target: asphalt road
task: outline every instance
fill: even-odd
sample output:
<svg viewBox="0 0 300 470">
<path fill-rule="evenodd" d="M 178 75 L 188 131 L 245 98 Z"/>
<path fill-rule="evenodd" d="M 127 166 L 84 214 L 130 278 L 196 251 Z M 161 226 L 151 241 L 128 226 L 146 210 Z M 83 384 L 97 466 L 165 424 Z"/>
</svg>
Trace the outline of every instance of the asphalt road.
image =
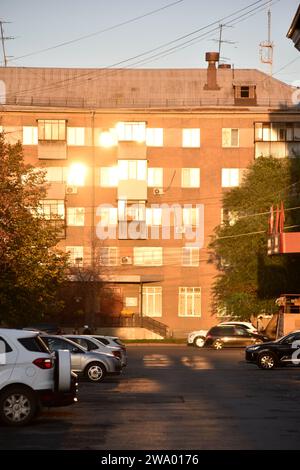
<svg viewBox="0 0 300 470">
<path fill-rule="evenodd" d="M 168 450 L 201 449 L 300 449 L 300 370 L 295 368 L 278 369 L 273 371 L 263 371 L 252 365 L 243 362 L 243 350 L 199 350 L 185 346 L 170 346 L 130 345 L 129 349 L 129 364 L 122 376 L 107 379 L 105 383 L 100 384 L 80 383 L 79 403 L 73 406 L 45 411 L 35 423 L 24 429 L 0 428 L 0 449 L 87 449 L 110 450 L 164 449 Z"/>
</svg>

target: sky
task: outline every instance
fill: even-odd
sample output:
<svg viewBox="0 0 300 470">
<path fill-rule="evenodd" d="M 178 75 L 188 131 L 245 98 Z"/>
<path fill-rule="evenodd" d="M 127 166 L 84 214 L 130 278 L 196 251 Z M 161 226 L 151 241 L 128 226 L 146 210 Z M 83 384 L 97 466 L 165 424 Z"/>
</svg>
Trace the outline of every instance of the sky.
<svg viewBox="0 0 300 470">
<path fill-rule="evenodd" d="M 223 39 L 232 43 L 223 43 L 221 55 L 237 68 L 256 68 L 268 72 L 268 67 L 260 62 L 259 53 L 259 42 L 267 40 L 267 0 L 260 0 L 254 5 L 226 19 L 223 18 L 254 3 L 255 0 L 153 0 L 53 0 L 49 2 L 38 0 L 1 0 L 0 16 L 2 21 L 8 21 L 3 25 L 6 36 L 11 36 L 15 38 L 4 42 L 9 66 L 48 67 L 108 67 L 121 62 L 120 66 L 140 68 L 191 68 L 206 67 L 204 52 L 218 50 L 218 44 L 215 40 L 219 35 L 218 25 L 230 22 L 223 30 Z M 275 46 L 273 71 L 276 78 L 291 83 L 300 80 L 300 55 L 286 35 L 299 4 L 299 0 L 273 0 L 271 5 L 272 15 L 272 40 Z M 69 41 L 75 41 L 59 47 L 53 47 Z M 94 35 L 84 39 L 76 40 L 90 34 Z M 249 12 L 248 17 L 236 18 Z M 148 15 L 133 21 L 127 22 L 143 15 Z M 167 46 L 160 47 L 172 41 L 176 41 Z M 135 59 L 131 58 L 148 52 Z M 207 28 L 192 34 L 201 28 Z M 156 13 L 148 14 L 159 9 Z M 3 57 L 0 52 L 1 62 Z"/>
</svg>

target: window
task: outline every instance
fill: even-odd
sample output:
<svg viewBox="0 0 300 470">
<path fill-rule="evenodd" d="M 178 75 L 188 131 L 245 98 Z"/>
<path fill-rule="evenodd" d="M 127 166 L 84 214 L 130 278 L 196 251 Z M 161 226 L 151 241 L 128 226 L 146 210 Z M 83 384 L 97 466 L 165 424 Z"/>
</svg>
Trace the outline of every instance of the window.
<svg viewBox="0 0 300 470">
<path fill-rule="evenodd" d="M 178 315 L 181 317 L 201 317 L 201 287 L 179 287 L 179 298 Z"/>
<path fill-rule="evenodd" d="M 118 166 L 119 180 L 126 180 L 130 179 L 141 180 L 147 180 L 147 160 L 118 160 Z"/>
<path fill-rule="evenodd" d="M 33 126 L 23 126 L 23 145 L 37 145 L 38 143 L 38 128 Z"/>
<path fill-rule="evenodd" d="M 145 123 L 146 122 L 119 122 L 116 127 L 119 141 L 134 141 L 141 142 L 145 141 L 146 128 Z"/>
<path fill-rule="evenodd" d="M 199 248 L 197 247 L 183 247 L 182 250 L 182 266 L 186 266 L 195 267 L 199 266 Z"/>
<path fill-rule="evenodd" d="M 132 203 L 124 200 L 119 200 L 118 203 L 118 220 L 121 221 L 128 221 L 126 222 L 135 221 L 145 221 L 145 201 L 136 201 Z"/>
<path fill-rule="evenodd" d="M 291 142 L 300 140 L 300 125 L 295 123 L 282 123 L 278 122 L 274 123 L 261 123 L 257 122 L 255 125 L 255 141 L 276 142 Z"/>
<path fill-rule="evenodd" d="M 222 131 L 222 147 L 239 147 L 239 129 L 231 128 L 223 128 Z"/>
<path fill-rule="evenodd" d="M 162 264 L 162 247 L 134 247 L 134 264 L 140 266 L 161 266 Z"/>
<path fill-rule="evenodd" d="M 242 86 L 241 89 L 241 98 L 249 98 L 250 96 L 250 90 L 249 86 Z"/>
<path fill-rule="evenodd" d="M 87 169 L 85 165 L 80 163 L 74 163 L 69 167 L 68 172 L 67 181 L 68 185 L 73 186 L 77 186 L 81 187 L 85 185 L 85 181 L 86 177 Z"/>
<path fill-rule="evenodd" d="M 147 128 L 146 133 L 146 145 L 149 146 L 158 147 L 162 147 L 163 145 L 163 129 L 161 128 Z"/>
<path fill-rule="evenodd" d="M 254 85 L 236 85 L 234 86 L 235 94 L 235 98 L 238 99 L 255 99 L 256 97 L 256 86 Z"/>
<path fill-rule="evenodd" d="M 200 169 L 198 168 L 182 168 L 181 178 L 181 182 L 182 188 L 199 188 L 200 186 Z"/>
<path fill-rule="evenodd" d="M 148 186 L 151 187 L 163 187 L 163 169 L 161 168 L 148 168 Z"/>
<path fill-rule="evenodd" d="M 239 169 L 233 168 L 228 168 L 226 169 L 222 169 L 222 186 L 223 188 L 230 187 L 235 187 L 239 186 L 239 182 L 240 174 Z"/>
<path fill-rule="evenodd" d="M 84 146 L 85 144 L 85 129 L 82 127 L 68 127 L 67 132 L 67 141 L 68 145 L 79 146 Z"/>
<path fill-rule="evenodd" d="M 47 220 L 65 219 L 65 207 L 64 200 L 55 200 L 45 199 L 40 201 L 40 204 L 39 213 Z"/>
<path fill-rule="evenodd" d="M 160 226 L 162 223 L 162 209 L 160 208 L 150 207 L 152 208 L 146 208 L 146 224 L 149 226 Z"/>
<path fill-rule="evenodd" d="M 182 132 L 182 147 L 187 148 L 199 148 L 200 146 L 200 129 L 183 129 Z"/>
<path fill-rule="evenodd" d="M 66 252 L 69 253 L 69 260 L 71 265 L 73 266 L 82 267 L 83 265 L 83 246 L 66 246 Z"/>
<path fill-rule="evenodd" d="M 99 207 L 96 214 L 100 216 L 100 225 L 103 226 L 117 225 L 118 221 L 118 212 L 117 208 L 111 207 Z"/>
<path fill-rule="evenodd" d="M 183 221 L 183 225 L 186 226 L 198 226 L 200 222 L 199 217 L 199 210 L 198 208 L 188 207 L 184 207 L 182 211 Z"/>
<path fill-rule="evenodd" d="M 223 209 L 222 207 L 221 212 L 221 224 L 227 224 L 230 226 L 234 226 L 238 220 L 238 215 L 237 211 L 231 211 L 227 209 Z"/>
<path fill-rule="evenodd" d="M 38 139 L 43 140 L 66 141 L 66 120 L 38 120 Z"/>
<path fill-rule="evenodd" d="M 1 337 L 0 338 L 0 364 L 4 363 L 2 362 L 1 361 L 1 354 L 8 353 L 13 351 L 9 344 Z"/>
<path fill-rule="evenodd" d="M 51 182 L 58 182 L 62 183 L 66 181 L 67 180 L 67 176 L 68 168 L 66 167 L 46 167 L 42 168 L 42 169 L 46 171 L 45 177 L 46 181 Z"/>
<path fill-rule="evenodd" d="M 151 317 L 162 317 L 162 287 L 153 287 L 143 286 L 143 315 Z"/>
<path fill-rule="evenodd" d="M 118 167 L 103 167 L 101 168 L 100 169 L 100 186 L 103 187 L 117 187 L 118 185 Z"/>
<path fill-rule="evenodd" d="M 42 340 L 38 337 L 27 337 L 25 338 L 19 338 L 18 340 L 21 345 L 27 350 L 31 352 L 44 352 L 42 353 L 48 352 Z"/>
<path fill-rule="evenodd" d="M 85 216 L 85 208 L 81 207 L 71 207 L 67 208 L 67 224 L 70 226 L 84 226 Z"/>
<path fill-rule="evenodd" d="M 100 258 L 100 264 L 104 266 L 117 266 L 119 263 L 119 251 L 118 247 L 103 247 L 102 249 L 101 247 Z"/>
</svg>

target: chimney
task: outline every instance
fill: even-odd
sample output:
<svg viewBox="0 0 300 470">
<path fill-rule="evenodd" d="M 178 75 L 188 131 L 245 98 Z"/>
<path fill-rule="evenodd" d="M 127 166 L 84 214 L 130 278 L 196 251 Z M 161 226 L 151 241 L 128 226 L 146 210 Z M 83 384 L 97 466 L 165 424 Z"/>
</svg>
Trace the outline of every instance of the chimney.
<svg viewBox="0 0 300 470">
<path fill-rule="evenodd" d="M 226 70 L 231 69 L 231 65 L 229 64 L 221 63 L 223 64 L 219 64 L 218 68 L 220 69 L 224 69 Z"/>
<path fill-rule="evenodd" d="M 219 53 L 217 52 L 207 52 L 206 55 L 206 61 L 208 62 L 207 77 L 207 83 L 204 87 L 205 90 L 220 90 L 220 88 L 217 83 L 217 73 L 216 64 L 219 60 Z"/>
</svg>

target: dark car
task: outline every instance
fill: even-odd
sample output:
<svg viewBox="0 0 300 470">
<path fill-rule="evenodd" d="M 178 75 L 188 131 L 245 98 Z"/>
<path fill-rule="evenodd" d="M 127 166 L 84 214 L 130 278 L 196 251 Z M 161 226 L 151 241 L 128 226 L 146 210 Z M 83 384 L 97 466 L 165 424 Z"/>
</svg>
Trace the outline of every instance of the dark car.
<svg viewBox="0 0 300 470">
<path fill-rule="evenodd" d="M 256 344 L 262 344 L 267 339 L 263 336 L 249 332 L 246 328 L 240 326 L 226 325 L 220 325 L 211 328 L 208 332 L 206 336 L 205 342 L 205 346 L 209 347 L 213 347 L 215 349 L 221 349 L 224 347 L 243 347 Z"/>
<path fill-rule="evenodd" d="M 273 342 L 267 342 L 263 344 L 250 346 L 246 348 L 245 355 L 246 361 L 257 364 L 260 368 L 269 370 L 278 367 L 286 365 L 300 365 L 300 331 L 295 331 Z"/>
</svg>

